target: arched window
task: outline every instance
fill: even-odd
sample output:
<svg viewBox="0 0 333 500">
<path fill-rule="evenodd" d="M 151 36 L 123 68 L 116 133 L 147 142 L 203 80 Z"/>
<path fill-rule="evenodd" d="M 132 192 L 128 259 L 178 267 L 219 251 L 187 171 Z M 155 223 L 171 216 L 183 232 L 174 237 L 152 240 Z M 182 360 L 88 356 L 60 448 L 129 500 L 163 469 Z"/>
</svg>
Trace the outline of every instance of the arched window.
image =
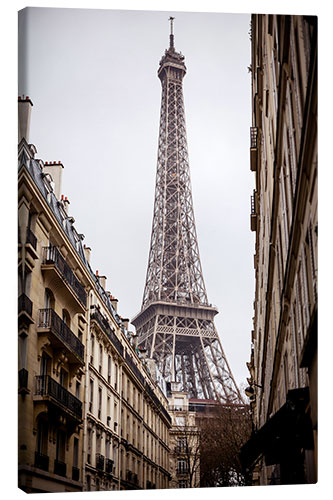
<svg viewBox="0 0 333 500">
<path fill-rule="evenodd" d="M 43 376 L 49 375 L 50 371 L 50 364 L 51 358 L 44 352 L 43 351 L 41 358 L 40 371 L 40 375 Z"/>
<path fill-rule="evenodd" d="M 46 288 L 45 290 L 44 299 L 44 305 L 45 309 L 54 309 L 55 303 L 54 295 L 50 289 Z"/>
<path fill-rule="evenodd" d="M 70 316 L 69 312 L 65 309 L 63 309 L 62 312 L 62 318 L 65 324 L 69 327 L 70 327 Z"/>
</svg>

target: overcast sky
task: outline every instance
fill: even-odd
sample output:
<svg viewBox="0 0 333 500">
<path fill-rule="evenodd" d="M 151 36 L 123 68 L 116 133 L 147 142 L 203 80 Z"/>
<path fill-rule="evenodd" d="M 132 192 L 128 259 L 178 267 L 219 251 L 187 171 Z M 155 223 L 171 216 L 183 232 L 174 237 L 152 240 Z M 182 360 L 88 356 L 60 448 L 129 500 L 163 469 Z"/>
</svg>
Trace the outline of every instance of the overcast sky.
<svg viewBox="0 0 333 500">
<path fill-rule="evenodd" d="M 161 85 L 157 75 L 159 62 L 169 43 L 169 16 L 174 15 L 175 48 L 184 54 L 187 71 L 183 84 L 194 210 L 203 272 L 209 301 L 218 307 L 219 313 L 215 321 L 231 369 L 238 384 L 245 384 L 248 373 L 246 363 L 250 357 L 254 291 L 254 271 L 253 267 L 254 235 L 250 230 L 250 198 L 254 185 L 254 176 L 249 167 L 249 138 L 251 122 L 250 75 L 247 68 L 250 64 L 249 14 L 228 14 L 38 8 L 30 8 L 21 13 L 19 28 L 19 95 L 27 95 L 34 101 L 30 139 L 37 149 L 37 157 L 45 161 L 62 161 L 64 166 L 61 192 L 70 199 L 69 214 L 74 217 L 76 230 L 85 235 L 84 243 L 92 248 L 91 262 L 93 270 L 108 276 L 107 289 L 119 299 L 118 310 L 123 317 L 133 318 L 141 307 L 148 258 L 153 210 L 161 93 Z"/>
</svg>

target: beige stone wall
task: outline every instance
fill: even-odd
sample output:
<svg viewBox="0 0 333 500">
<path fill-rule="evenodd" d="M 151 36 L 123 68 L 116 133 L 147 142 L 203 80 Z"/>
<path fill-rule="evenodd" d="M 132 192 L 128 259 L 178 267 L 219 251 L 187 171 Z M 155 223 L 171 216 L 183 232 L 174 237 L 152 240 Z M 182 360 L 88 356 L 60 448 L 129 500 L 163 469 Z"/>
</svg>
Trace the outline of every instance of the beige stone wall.
<svg viewBox="0 0 333 500">
<path fill-rule="evenodd" d="M 316 384 L 316 379 L 302 363 L 304 345 L 312 327 L 312 321 L 317 308 L 317 168 L 316 95 L 309 78 L 314 73 L 310 66 L 311 30 L 306 20 L 301 16 L 290 16 L 290 31 L 285 16 L 252 16 L 252 69 L 253 125 L 257 130 L 258 141 L 255 153 L 257 159 L 255 169 L 255 205 L 256 229 L 254 262 L 256 282 L 254 308 L 253 351 L 250 368 L 256 394 L 251 403 L 254 414 L 254 425 L 258 429 L 285 403 L 288 390 Z"/>
</svg>

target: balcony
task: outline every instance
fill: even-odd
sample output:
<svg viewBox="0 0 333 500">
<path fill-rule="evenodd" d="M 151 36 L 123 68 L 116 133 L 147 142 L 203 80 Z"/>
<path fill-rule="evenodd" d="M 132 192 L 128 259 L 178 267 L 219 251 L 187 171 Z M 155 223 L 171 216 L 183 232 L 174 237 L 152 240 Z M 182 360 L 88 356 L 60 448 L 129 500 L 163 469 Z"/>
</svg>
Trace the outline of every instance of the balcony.
<svg viewBox="0 0 333 500">
<path fill-rule="evenodd" d="M 50 338 L 53 348 L 61 348 L 65 347 L 67 352 L 68 358 L 70 363 L 84 364 L 84 346 L 81 342 L 61 318 L 57 315 L 53 309 L 41 309 L 39 313 L 38 332 L 39 336 L 46 333 Z"/>
<path fill-rule="evenodd" d="M 28 388 L 28 370 L 27 370 L 24 368 L 23 368 L 19 370 L 18 374 L 19 388 L 18 390 L 20 394 L 27 394 L 30 392 Z"/>
<path fill-rule="evenodd" d="M 256 127 L 251 127 L 250 130 L 250 167 L 251 171 L 256 171 L 257 169 L 258 149 L 258 128 Z"/>
<path fill-rule="evenodd" d="M 104 470 L 104 456 L 98 453 L 96 453 L 96 469 L 99 471 L 103 472 Z"/>
<path fill-rule="evenodd" d="M 120 355 L 123 356 L 124 349 L 120 341 L 115 334 L 111 328 L 111 327 L 108 322 L 103 316 L 99 310 L 98 308 L 94 307 L 93 311 L 91 314 L 91 319 L 95 321 L 104 333 L 108 336 L 111 341 L 113 345 L 117 350 Z"/>
<path fill-rule="evenodd" d="M 87 295 L 84 288 L 76 276 L 59 251 L 56 246 L 43 247 L 43 259 L 41 268 L 44 275 L 48 280 L 47 286 L 56 288 L 61 287 L 68 301 L 75 307 L 78 312 L 84 312 L 86 307 Z"/>
<path fill-rule="evenodd" d="M 81 421 L 82 417 L 82 402 L 78 399 L 62 386 L 48 375 L 35 376 L 35 395 L 34 402 L 41 401 L 35 397 L 40 396 L 42 401 L 50 402 L 63 411 L 75 421 Z"/>
<path fill-rule="evenodd" d="M 108 458 L 106 458 L 105 463 L 105 472 L 109 474 L 112 474 L 113 472 L 113 464 L 114 464 L 113 460 L 112 460 Z"/>
<path fill-rule="evenodd" d="M 48 472 L 49 468 L 49 458 L 48 456 L 36 451 L 35 454 L 35 459 L 34 466 L 40 469 Z"/>
<path fill-rule="evenodd" d="M 26 257 L 26 262 L 32 270 L 34 267 L 34 261 L 38 259 L 39 257 L 37 251 L 37 239 L 35 235 L 30 228 L 31 227 L 27 227 L 26 230 L 26 239 L 25 243 Z"/>
<path fill-rule="evenodd" d="M 19 296 L 18 301 L 18 316 L 19 326 L 23 326 L 23 325 L 27 326 L 33 323 L 32 315 L 33 305 L 31 300 L 24 293 Z"/>
<path fill-rule="evenodd" d="M 80 472 L 79 468 L 73 466 L 72 469 L 72 480 L 77 481 L 79 481 L 80 473 Z"/>
<path fill-rule="evenodd" d="M 256 231 L 257 227 L 257 220 L 256 201 L 256 192 L 254 191 L 252 196 L 251 197 L 251 208 L 250 223 L 251 231 Z"/>
<path fill-rule="evenodd" d="M 63 462 L 59 460 L 55 459 L 54 462 L 54 473 L 61 476 L 66 477 L 66 463 Z"/>
</svg>

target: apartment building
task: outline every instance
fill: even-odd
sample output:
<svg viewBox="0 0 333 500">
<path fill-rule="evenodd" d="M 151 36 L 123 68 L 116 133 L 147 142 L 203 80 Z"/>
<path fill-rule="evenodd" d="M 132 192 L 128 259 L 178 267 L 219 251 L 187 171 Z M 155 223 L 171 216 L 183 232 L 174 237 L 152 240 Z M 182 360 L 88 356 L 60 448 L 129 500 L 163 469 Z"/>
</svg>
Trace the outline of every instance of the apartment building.
<svg viewBox="0 0 333 500">
<path fill-rule="evenodd" d="M 26 492 L 50 492 L 150 488 L 168 488 L 169 432 L 171 418 L 167 411 L 167 397 L 153 377 L 143 353 L 137 349 L 135 338 L 128 330 L 128 321 L 117 314 L 117 300 L 106 289 L 106 277 L 92 271 L 89 261 L 91 249 L 83 244 L 84 235 L 76 231 L 74 218 L 69 214 L 69 200 L 61 194 L 61 178 L 64 165 L 60 162 L 45 162 L 37 158 L 37 148 L 28 142 L 32 99 L 19 97 L 18 210 L 18 398 L 18 485 Z"/>
<path fill-rule="evenodd" d="M 312 483 L 317 481 L 317 239 L 318 232 L 317 159 L 317 19 L 308 16 L 251 15 L 252 60 L 250 69 L 252 73 L 252 120 L 250 152 L 250 165 L 255 177 L 255 190 L 251 199 L 251 228 L 255 233 L 255 293 L 251 359 L 248 365 L 250 374 L 247 392 L 250 397 L 254 430 L 251 440 L 242 448 L 242 459 L 245 466 L 252 474 L 253 484 L 279 484 Z"/>
<path fill-rule="evenodd" d="M 189 393 L 180 390 L 180 383 L 173 382 L 169 384 L 168 398 L 169 402 L 169 412 L 172 417 L 172 426 L 170 430 L 170 473 L 171 475 L 170 488 L 189 488 L 200 487 L 200 429 L 197 424 L 196 419 L 197 414 L 191 407 Z"/>
</svg>

